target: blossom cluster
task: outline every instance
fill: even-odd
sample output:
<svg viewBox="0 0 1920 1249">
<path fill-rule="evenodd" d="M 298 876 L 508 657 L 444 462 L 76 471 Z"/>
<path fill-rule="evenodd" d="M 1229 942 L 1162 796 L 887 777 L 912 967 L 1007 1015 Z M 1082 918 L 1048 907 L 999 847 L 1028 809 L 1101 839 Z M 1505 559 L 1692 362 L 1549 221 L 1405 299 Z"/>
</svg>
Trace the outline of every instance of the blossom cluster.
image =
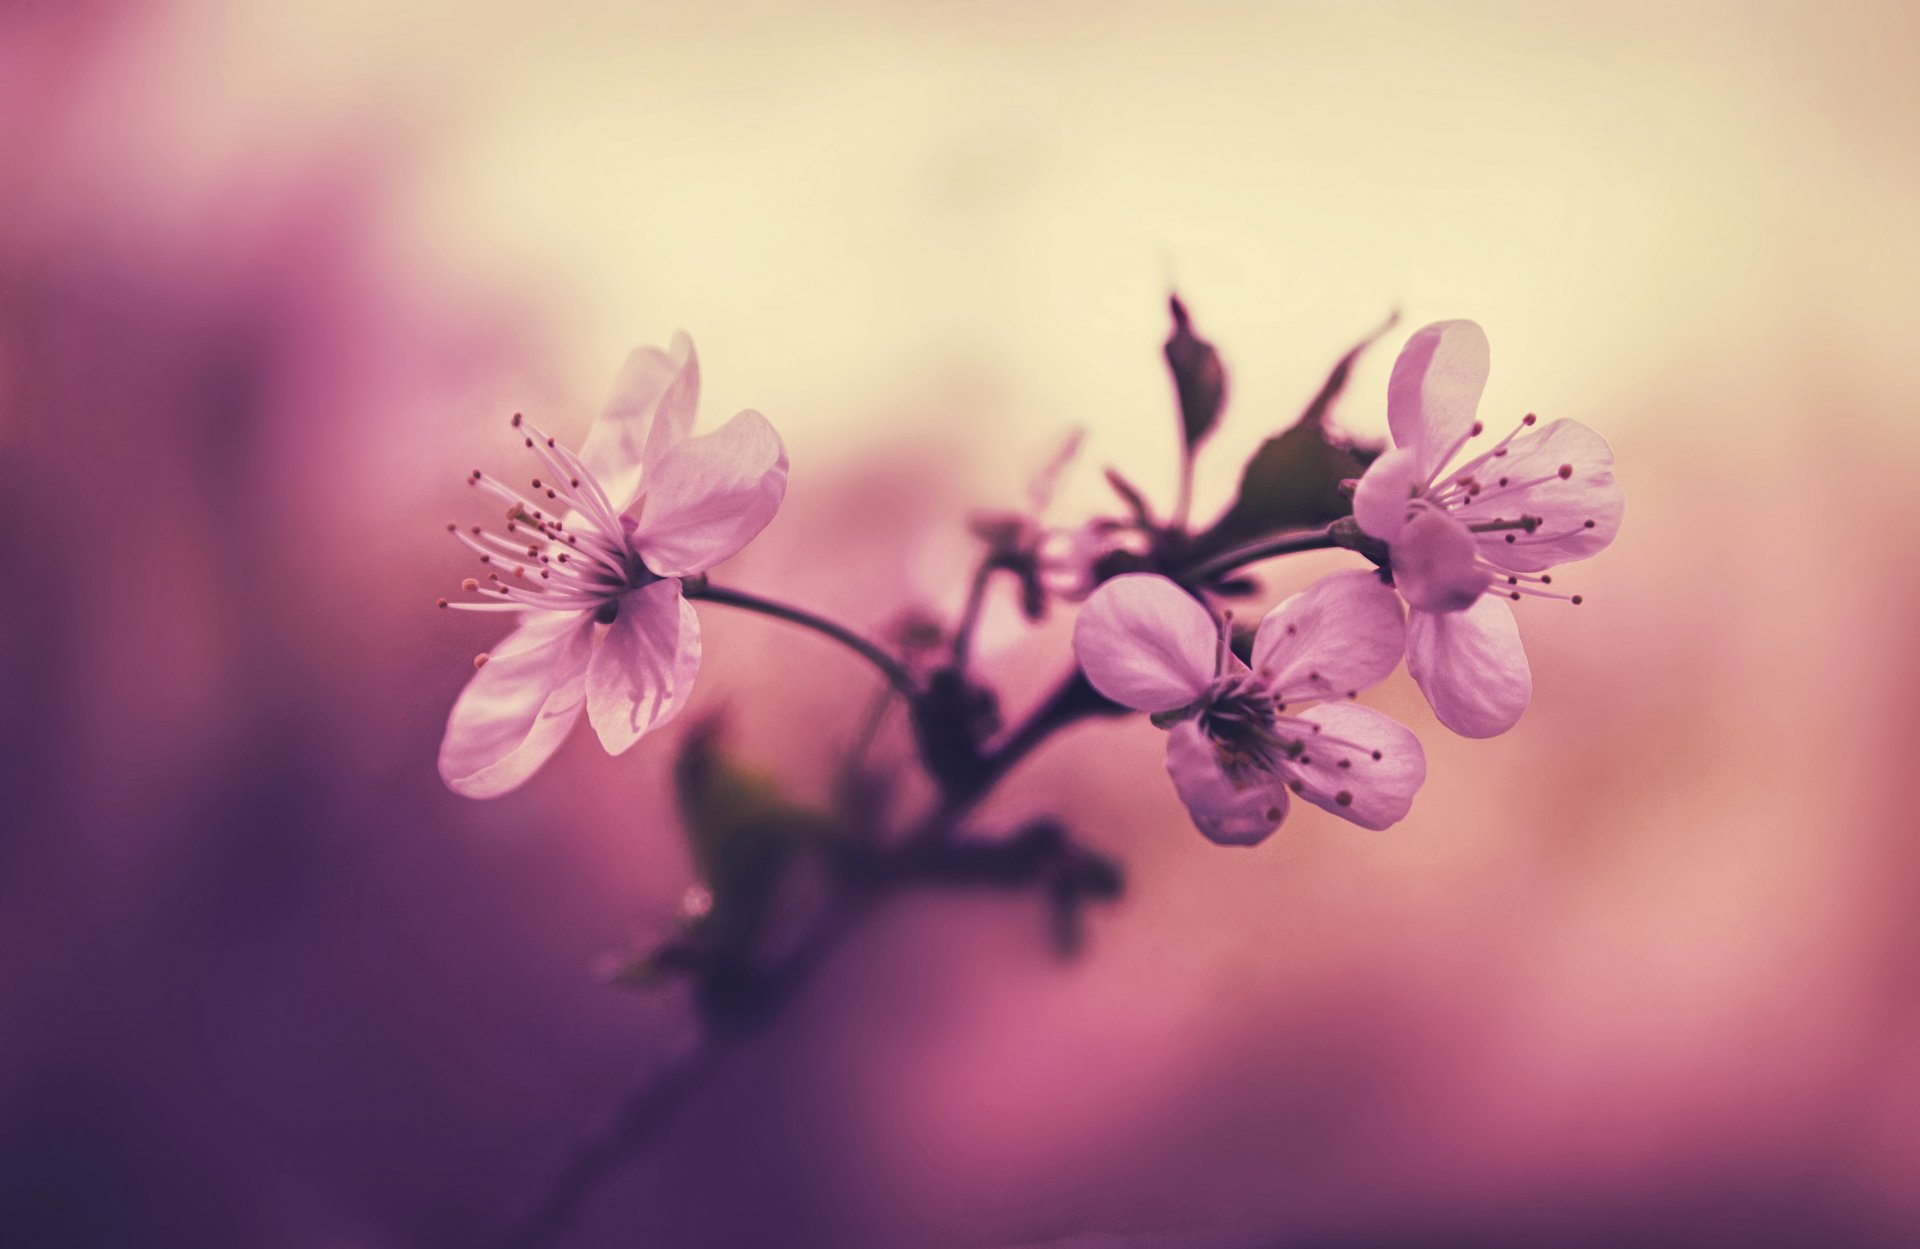
<svg viewBox="0 0 1920 1249">
<path fill-rule="evenodd" d="M 1490 368 L 1487 338 L 1470 320 L 1429 325 L 1412 336 L 1393 367 L 1386 404 L 1394 447 L 1374 460 L 1354 487 L 1354 521 L 1388 552 L 1378 572 L 1337 572 L 1279 605 L 1260 622 L 1246 663 L 1230 648 L 1229 617 L 1212 617 L 1199 596 L 1164 576 L 1137 573 L 1107 581 L 1092 594 L 1075 625 L 1074 647 L 1083 672 L 1099 692 L 1169 728 L 1166 768 L 1199 830 L 1218 843 L 1246 845 L 1266 838 L 1285 819 L 1291 794 L 1369 829 L 1383 829 L 1407 815 L 1427 770 L 1418 738 L 1391 718 L 1349 701 L 1389 676 L 1402 658 L 1442 724 L 1467 737 L 1491 737 L 1514 727 L 1531 700 L 1532 678 L 1510 602 L 1533 597 L 1581 603 L 1581 596 L 1554 590 L 1551 568 L 1598 553 L 1618 532 L 1624 505 L 1607 442 L 1585 425 L 1563 418 L 1539 428 L 1531 413 L 1484 451 L 1472 452 L 1487 429 L 1477 413 Z"/>
<path fill-rule="evenodd" d="M 1491 737 L 1515 726 L 1531 699 L 1532 681 L 1511 603 L 1530 598 L 1582 602 L 1554 586 L 1553 568 L 1597 554 L 1617 534 L 1624 504 L 1607 442 L 1582 423 L 1526 416 L 1495 439 L 1477 414 L 1489 371 L 1488 341 L 1476 323 L 1449 320 L 1415 332 L 1394 362 L 1385 403 L 1392 439 L 1347 486 L 1352 512 L 1343 542 L 1372 565 L 1331 574 L 1267 612 L 1243 648 L 1219 600 L 1232 591 L 1215 560 L 1202 570 L 1171 555 L 1195 544 L 1185 529 L 1186 490 L 1171 522 L 1155 522 L 1137 491 L 1110 474 L 1133 516 L 1054 530 L 1037 520 L 1078 436 L 1035 487 L 1034 518 L 998 518 L 975 529 L 988 546 L 974 596 L 996 569 L 1016 575 L 1031 617 L 1052 597 L 1082 603 L 1072 637 L 1077 666 L 1096 692 L 1167 730 L 1166 770 L 1199 831 L 1220 844 L 1253 845 L 1274 832 L 1296 797 L 1366 828 L 1383 829 L 1406 817 L 1427 772 L 1421 744 L 1408 728 L 1354 700 L 1405 664 L 1442 725 L 1467 737 Z M 518 415 L 512 423 L 540 471 L 524 489 L 474 469 L 468 482 L 507 504 L 504 532 L 447 526 L 485 567 L 462 585 L 473 598 L 441 606 L 513 614 L 517 628 L 477 666 L 451 711 L 439 758 L 447 786 L 470 797 L 496 797 L 526 782 L 585 714 L 607 751 L 618 755 L 685 707 L 701 660 L 700 625 L 688 597 L 715 597 L 703 574 L 738 551 L 774 518 L 789 471 L 783 442 L 760 414 L 746 410 L 712 433 L 692 436 L 700 376 L 691 341 L 680 334 L 670 350 L 636 350 L 578 455 Z M 1219 418 L 1225 375 L 1175 300 L 1176 335 L 1167 348 L 1182 403 L 1184 467 Z M 928 681 L 811 615 L 755 599 L 761 609 L 863 648 L 915 704 L 926 741 L 951 740 L 924 727 L 946 691 L 982 694 L 965 671 L 967 621 L 959 627 L 952 668 Z M 969 760 L 944 768 L 928 756 L 935 777 L 968 775 Z"/>
</svg>

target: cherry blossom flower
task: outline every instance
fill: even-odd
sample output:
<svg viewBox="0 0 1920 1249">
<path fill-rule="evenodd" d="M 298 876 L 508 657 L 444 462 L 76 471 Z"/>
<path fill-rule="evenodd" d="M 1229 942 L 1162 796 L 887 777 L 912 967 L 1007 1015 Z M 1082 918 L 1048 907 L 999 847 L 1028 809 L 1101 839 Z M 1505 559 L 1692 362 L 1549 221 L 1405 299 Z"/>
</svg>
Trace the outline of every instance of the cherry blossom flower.
<svg viewBox="0 0 1920 1249">
<path fill-rule="evenodd" d="M 641 348 L 627 359 L 612 397 L 577 455 L 518 414 L 512 420 L 540 471 L 523 491 L 476 468 L 468 482 L 507 503 L 505 532 L 447 526 L 488 568 L 484 578 L 463 583 L 481 601 L 441 602 L 441 607 L 514 613 L 519 625 L 496 649 L 476 658 L 476 671 L 451 710 L 439 757 L 440 774 L 451 789 L 472 798 L 496 797 L 524 783 L 555 751 L 584 710 L 607 752 L 618 754 L 672 719 L 685 705 L 702 656 L 698 618 L 681 593 L 681 578 L 704 572 L 737 552 L 771 520 L 784 496 L 789 464 L 781 438 L 758 412 L 742 411 L 714 432 L 692 438 L 700 380 L 692 341 L 679 333 L 669 351 Z"/>
<path fill-rule="evenodd" d="M 1410 608 L 1407 626 L 1407 667 L 1443 724 L 1466 737 L 1492 737 L 1514 726 L 1531 700 L 1531 674 L 1508 601 L 1529 597 L 1583 601 L 1553 588 L 1552 567 L 1594 555 L 1612 542 L 1621 522 L 1624 498 L 1614 476 L 1612 451 L 1602 437 L 1580 422 L 1559 419 L 1537 429 L 1531 413 L 1489 449 L 1449 468 L 1485 431 L 1476 413 L 1490 367 L 1488 341 L 1477 323 L 1461 320 L 1432 324 L 1414 334 L 1396 361 L 1389 384 L 1388 415 L 1395 448 L 1371 464 L 1355 492 L 1354 516 L 1361 529 L 1389 545 L 1393 581 Z"/>
<path fill-rule="evenodd" d="M 1253 643 L 1251 668 L 1229 651 L 1225 624 L 1217 625 L 1204 607 L 1166 577 L 1132 573 L 1106 581 L 1089 597 L 1076 622 L 1073 646 L 1085 676 L 1106 698 L 1151 714 L 1156 724 L 1170 729 L 1165 762 L 1176 789 L 1202 834 L 1221 844 L 1255 845 L 1282 823 L 1292 794 L 1367 829 L 1385 829 L 1406 815 L 1426 773 L 1423 751 L 1413 733 L 1381 713 L 1343 701 L 1387 677 L 1398 664 L 1403 645 L 1403 613 L 1397 596 L 1372 572 L 1353 571 L 1331 575 L 1279 605 L 1262 620 Z"/>
</svg>

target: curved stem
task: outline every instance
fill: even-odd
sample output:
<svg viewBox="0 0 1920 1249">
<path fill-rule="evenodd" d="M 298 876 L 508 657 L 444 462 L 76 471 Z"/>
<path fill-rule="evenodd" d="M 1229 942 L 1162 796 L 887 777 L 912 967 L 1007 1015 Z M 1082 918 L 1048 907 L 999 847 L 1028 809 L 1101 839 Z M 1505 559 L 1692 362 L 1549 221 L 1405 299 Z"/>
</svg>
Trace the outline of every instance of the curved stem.
<svg viewBox="0 0 1920 1249">
<path fill-rule="evenodd" d="M 1231 549 L 1183 571 L 1179 580 L 1189 584 L 1205 584 L 1247 565 L 1278 556 L 1340 546 L 1332 527 L 1272 537 Z"/>
<path fill-rule="evenodd" d="M 910 699 L 919 692 L 913 678 L 907 669 L 875 643 L 847 627 L 803 609 L 736 589 L 714 585 L 699 578 L 683 580 L 683 592 L 688 598 L 713 602 L 743 609 L 801 626 L 837 642 L 858 654 L 881 672 L 895 689 Z"/>
</svg>

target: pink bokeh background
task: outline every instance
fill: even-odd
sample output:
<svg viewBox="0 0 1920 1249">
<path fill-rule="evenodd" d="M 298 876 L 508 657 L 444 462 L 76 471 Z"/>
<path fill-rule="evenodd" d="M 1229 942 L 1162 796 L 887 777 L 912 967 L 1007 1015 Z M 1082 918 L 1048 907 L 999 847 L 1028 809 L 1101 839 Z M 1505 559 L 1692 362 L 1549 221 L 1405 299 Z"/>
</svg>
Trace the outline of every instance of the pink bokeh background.
<svg viewBox="0 0 1920 1249">
<path fill-rule="evenodd" d="M 578 437 L 627 347 L 689 328 L 702 348 L 706 423 L 753 405 L 782 430 L 794 465 L 786 508 L 726 578 L 878 630 L 907 600 L 956 601 L 968 507 L 1007 504 L 1074 425 L 1090 433 L 1056 514 L 1105 509 L 1109 463 L 1165 501 L 1174 479 L 1163 296 L 1176 283 L 1233 370 L 1233 404 L 1199 474 L 1199 511 L 1224 504 L 1246 453 L 1300 410 L 1337 354 L 1384 316 L 1479 319 L 1494 343 L 1488 418 L 1574 416 L 1611 438 L 1630 501 L 1620 541 L 1570 574 L 1586 605 L 1521 607 L 1537 700 L 1516 731 L 1488 743 L 1449 738 L 1402 673 L 1368 699 L 1423 734 L 1432 772 L 1411 819 L 1374 835 L 1305 808 L 1257 852 L 1223 852 L 1191 832 L 1141 720 L 1081 726 L 1018 772 L 985 813 L 989 827 L 1052 811 L 1128 865 L 1129 888 L 1070 966 L 1048 958 L 1032 898 L 922 898 L 893 910 L 591 1207 L 570 1244 L 757 1245 L 1913 1244 L 1920 1231 L 1920 858 L 1906 769 L 1920 734 L 1919 552 L 1906 469 L 1920 452 L 1920 360 L 1908 343 L 1920 267 L 1920 20 L 1905 6 L 789 6 L 262 5 L 0 4 L 0 478 L 8 584 L 0 608 L 0 1244 L 363 1246 L 477 1244 L 526 1206 L 570 1146 L 685 1038 L 687 1003 L 598 984 L 595 959 L 665 932 L 692 876 L 666 788 L 670 741 L 610 762 L 582 735 L 520 794 L 481 805 L 445 793 L 432 767 L 444 711 L 497 625 L 431 608 L 468 568 L 441 526 L 474 510 L 465 472 L 515 463 L 506 417 L 521 408 Z M 709 607 L 696 709 L 726 710 L 735 743 L 804 794 L 819 794 L 872 689 L 857 661 L 775 624 Z M 996 625 L 989 660 L 1016 705 L 1038 694 L 1067 655 L 1067 616 L 1031 633 Z M 1361 364 L 1337 421 L 1381 434 L 1388 348 Z M 1274 568 L 1272 599 L 1345 560 L 1327 553 Z"/>
</svg>

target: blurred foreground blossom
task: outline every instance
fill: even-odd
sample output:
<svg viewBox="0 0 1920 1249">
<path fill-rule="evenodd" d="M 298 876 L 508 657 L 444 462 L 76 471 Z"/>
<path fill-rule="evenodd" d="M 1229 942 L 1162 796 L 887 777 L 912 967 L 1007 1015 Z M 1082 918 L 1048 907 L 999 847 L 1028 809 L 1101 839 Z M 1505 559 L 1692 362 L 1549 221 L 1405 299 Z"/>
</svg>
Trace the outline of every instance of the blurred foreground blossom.
<svg viewBox="0 0 1920 1249">
<path fill-rule="evenodd" d="M 1354 519 L 1366 533 L 1390 545 L 1393 580 L 1411 610 L 1407 628 L 1407 667 L 1444 725 L 1468 737 L 1492 737 L 1514 726 L 1531 700 L 1531 675 L 1511 609 L 1500 598 L 1543 597 L 1579 603 L 1581 597 L 1552 591 L 1549 568 L 1598 553 L 1612 541 L 1620 526 L 1624 498 L 1613 474 L 1613 454 L 1602 436 L 1577 421 L 1557 420 L 1529 434 L 1537 419 L 1530 413 L 1496 445 L 1450 472 L 1446 468 L 1485 428 L 1475 415 L 1490 370 L 1487 338 L 1477 323 L 1459 320 L 1431 324 L 1413 335 L 1393 366 L 1387 408 L 1395 448 L 1375 461 L 1360 480 L 1354 502 Z"/>
<path fill-rule="evenodd" d="M 699 384 L 697 357 L 686 334 L 678 334 L 670 351 L 648 348 L 633 351 L 578 456 L 517 415 L 513 422 L 544 468 L 525 493 L 476 469 L 469 481 L 507 501 L 506 534 L 448 526 L 489 568 L 485 584 L 470 578 L 463 587 L 486 600 L 440 605 L 520 614 L 521 624 L 494 652 L 476 658 L 477 670 L 451 710 L 439 757 L 440 775 L 452 790 L 474 798 L 498 797 L 523 783 L 554 753 L 584 708 L 605 749 L 618 755 L 685 706 L 701 658 L 699 619 L 683 596 L 680 578 L 700 574 L 737 552 L 771 520 L 784 496 L 789 462 L 778 434 L 758 412 L 742 411 L 715 432 L 692 438 Z"/>
<path fill-rule="evenodd" d="M 1132 573 L 1107 582 L 1091 596 L 1075 624 L 1074 649 L 1087 679 L 1104 695 L 1171 727 L 1166 759 L 1175 786 L 1201 832 L 1218 843 L 1249 846 L 1265 839 L 1285 819 L 1290 793 L 1364 827 L 1382 830 L 1406 815 L 1425 775 L 1424 753 L 1411 732 L 1378 711 L 1328 700 L 1349 699 L 1390 675 L 1400 660 L 1404 641 L 1403 614 L 1396 595 L 1371 572 L 1333 574 L 1279 605 L 1262 620 L 1253 643 L 1251 668 L 1230 652 L 1226 632 L 1197 601 L 1165 577 Z M 1289 716 L 1288 705 L 1309 700 L 1323 704 Z"/>
</svg>

